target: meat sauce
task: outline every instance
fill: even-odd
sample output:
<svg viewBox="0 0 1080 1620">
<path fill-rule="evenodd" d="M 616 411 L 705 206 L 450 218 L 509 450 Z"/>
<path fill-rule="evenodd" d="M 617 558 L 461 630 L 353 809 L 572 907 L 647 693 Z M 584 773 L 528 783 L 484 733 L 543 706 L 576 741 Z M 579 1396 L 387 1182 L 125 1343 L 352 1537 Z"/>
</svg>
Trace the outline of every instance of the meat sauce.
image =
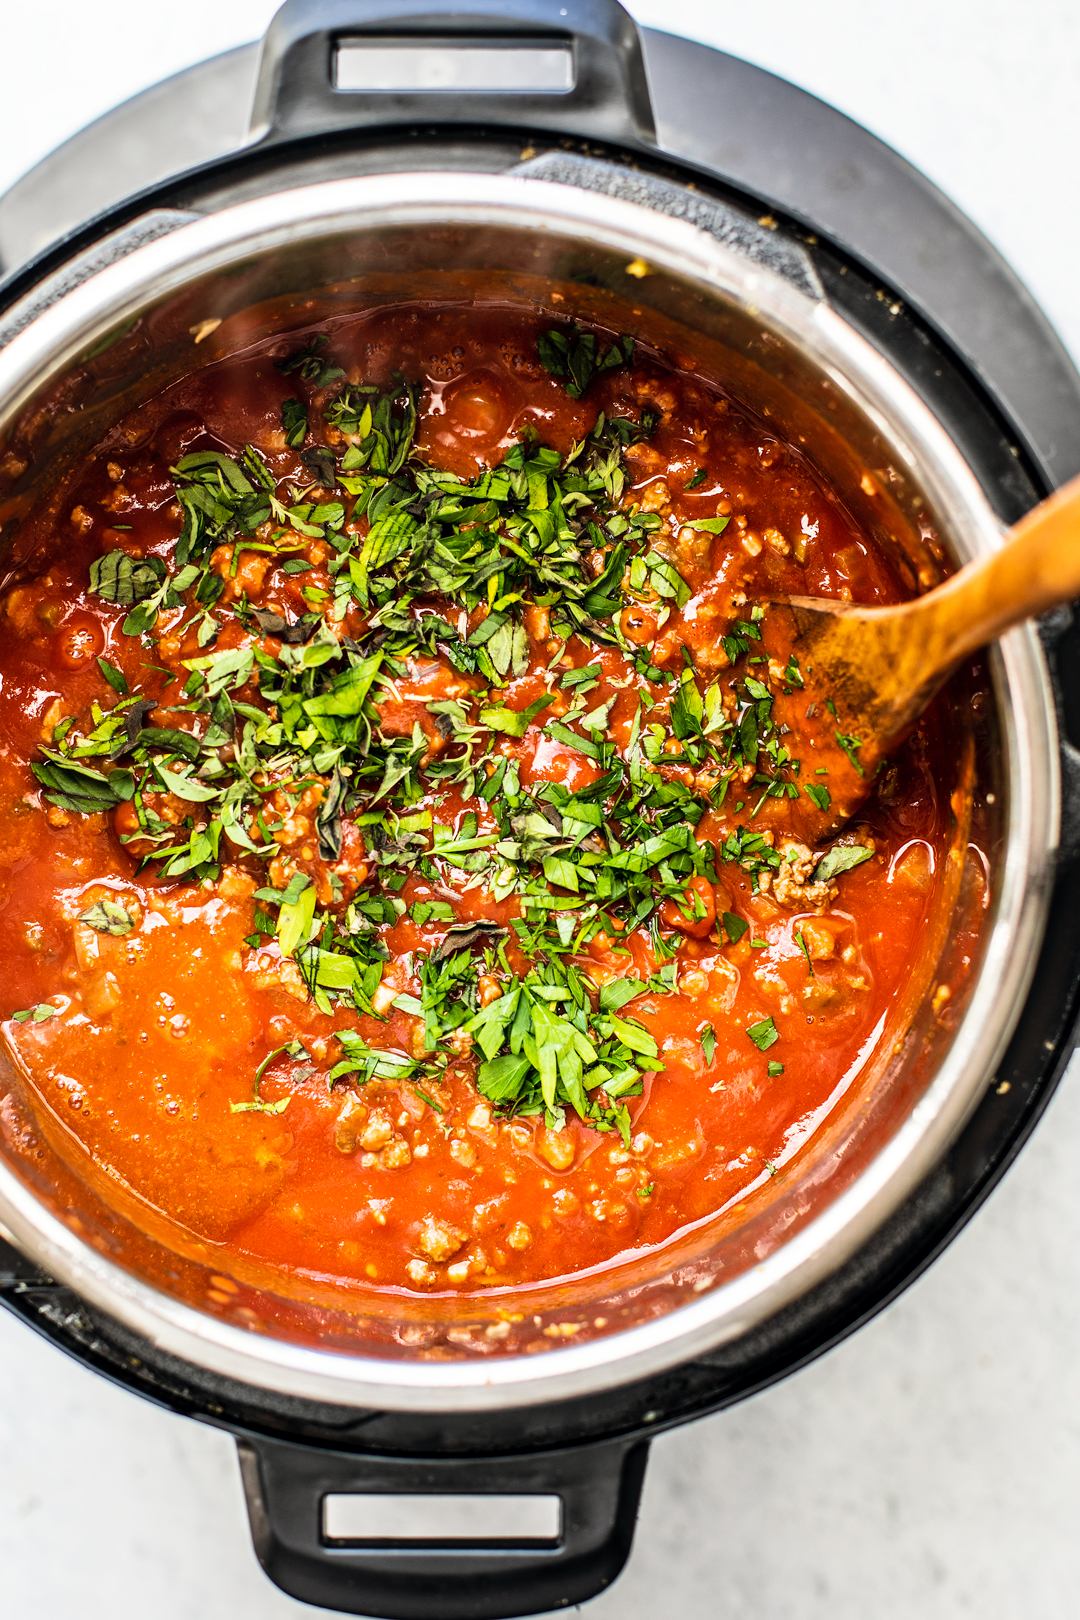
<svg viewBox="0 0 1080 1620">
<path fill-rule="evenodd" d="M 913 590 L 798 453 L 723 392 L 619 338 L 510 308 L 445 305 L 360 315 L 203 367 L 119 424 L 68 484 L 59 514 L 36 517 L 49 565 L 8 584 L 0 602 L 0 940 L 4 1039 L 35 1095 L 103 1171 L 200 1239 L 269 1266 L 359 1285 L 427 1292 L 514 1286 L 598 1268 L 750 1197 L 810 1142 L 870 1058 L 927 930 L 950 824 L 939 735 L 932 715 L 880 779 L 859 821 L 826 852 L 802 841 L 805 814 L 859 755 L 809 708 L 771 601 L 788 593 L 890 603 Z"/>
</svg>

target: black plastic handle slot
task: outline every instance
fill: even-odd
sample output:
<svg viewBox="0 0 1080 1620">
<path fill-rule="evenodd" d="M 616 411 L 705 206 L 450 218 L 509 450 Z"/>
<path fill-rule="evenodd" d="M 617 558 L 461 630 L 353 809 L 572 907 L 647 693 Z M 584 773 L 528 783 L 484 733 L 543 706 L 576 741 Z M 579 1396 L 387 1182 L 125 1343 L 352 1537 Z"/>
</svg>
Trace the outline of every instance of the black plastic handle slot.
<svg viewBox="0 0 1080 1620">
<path fill-rule="evenodd" d="M 300 1601 L 342 1612 L 394 1620 L 506 1620 L 585 1602 L 609 1585 L 621 1571 L 630 1550 L 649 1447 L 641 1439 L 502 1458 L 409 1458 L 348 1454 L 256 1437 L 238 1443 L 255 1551 L 273 1583 Z"/>
<path fill-rule="evenodd" d="M 263 43 L 252 118 L 252 136 L 263 144 L 335 131 L 408 123 L 512 126 L 573 134 L 639 148 L 655 145 L 655 124 L 638 28 L 618 0 L 356 0 L 288 0 L 272 20 Z"/>
</svg>

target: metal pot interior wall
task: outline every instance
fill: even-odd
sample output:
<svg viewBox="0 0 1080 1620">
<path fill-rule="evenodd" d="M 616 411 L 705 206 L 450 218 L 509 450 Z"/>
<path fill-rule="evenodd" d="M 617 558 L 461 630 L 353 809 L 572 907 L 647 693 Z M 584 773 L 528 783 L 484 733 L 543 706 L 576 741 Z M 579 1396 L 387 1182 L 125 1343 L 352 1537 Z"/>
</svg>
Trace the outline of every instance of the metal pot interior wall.
<svg viewBox="0 0 1080 1620">
<path fill-rule="evenodd" d="M 792 344 L 781 320 L 656 264 L 644 279 L 628 281 L 626 252 L 572 233 L 449 220 L 439 224 L 355 228 L 283 244 L 199 275 L 129 311 L 39 382 L 6 430 L 7 471 L 25 464 L 0 495 L 0 520 L 9 569 L 33 565 L 20 546 L 20 519 L 45 499 L 60 520 L 65 476 L 114 420 L 198 365 L 209 364 L 268 336 L 324 325 L 338 314 L 389 302 L 496 298 L 630 332 L 682 367 L 717 381 L 807 455 L 828 484 L 843 490 L 851 514 L 924 586 L 939 576 L 942 557 L 966 558 L 979 543 L 942 504 L 884 410 L 873 410 L 839 373 Z M 297 1344 L 404 1360 L 431 1352 L 505 1357 L 544 1342 L 544 1329 L 579 1322 L 579 1342 L 604 1337 L 671 1310 L 756 1266 L 836 1201 L 895 1136 L 944 1062 L 963 1023 L 964 995 L 954 997 L 944 1018 L 933 1012 L 928 991 L 955 969 L 949 950 L 983 904 L 965 862 L 966 830 L 961 816 L 951 882 L 940 893 L 929 946 L 878 1044 L 878 1053 L 852 1081 L 824 1128 L 734 1211 L 713 1218 L 656 1251 L 585 1278 L 471 1300 L 346 1293 L 315 1278 L 271 1276 L 257 1266 L 226 1265 L 212 1245 L 180 1229 L 94 1168 L 61 1122 L 43 1113 L 23 1077 L 9 1072 L 4 1131 L 8 1162 L 62 1223 L 128 1273 L 223 1322 Z M 978 778 L 997 798 L 986 828 L 995 892 L 1003 879 L 1009 815 L 1010 696 L 1001 662 L 995 662 L 996 711 L 991 704 L 978 741 Z M 974 677 L 959 677 L 942 720 L 956 730 L 958 768 L 965 755 Z M 813 315 L 813 298 L 758 274 L 775 310 L 787 300 L 792 320 Z M 522 1322 L 496 1341 L 484 1334 L 494 1306 Z M 210 318 L 222 323 L 196 351 L 190 329 Z M 965 804 L 974 796 L 974 777 L 960 784 Z M 993 907 L 982 920 L 982 941 L 996 920 Z M 978 961 L 969 965 L 968 991 L 980 975 Z M 225 1270 L 233 1286 L 224 1297 L 218 1279 Z"/>
</svg>

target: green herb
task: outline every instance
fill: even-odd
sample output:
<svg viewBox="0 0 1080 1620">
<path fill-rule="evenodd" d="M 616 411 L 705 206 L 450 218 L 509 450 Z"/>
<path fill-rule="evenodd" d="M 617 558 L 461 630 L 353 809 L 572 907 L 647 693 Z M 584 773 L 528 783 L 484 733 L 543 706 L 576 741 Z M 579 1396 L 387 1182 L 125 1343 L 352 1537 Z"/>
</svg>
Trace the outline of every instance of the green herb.
<svg viewBox="0 0 1080 1620">
<path fill-rule="evenodd" d="M 645 981 L 629 976 L 610 981 L 601 987 L 598 999 L 598 1007 L 601 1012 L 617 1012 L 629 1001 L 644 992 L 647 987 Z"/>
<path fill-rule="evenodd" d="M 628 653 L 620 622 L 624 607 L 643 598 L 677 612 L 692 592 L 665 550 L 660 518 L 629 503 L 625 449 L 652 434 L 658 414 L 598 420 L 566 455 L 525 437 L 495 467 L 463 480 L 414 457 L 418 388 L 396 374 L 388 385 L 348 384 L 321 335 L 278 362 L 301 394 L 282 406 L 282 427 L 306 471 L 280 481 L 257 449 L 193 451 L 171 470 L 184 519 L 173 568 L 114 549 L 94 562 L 92 588 L 126 612 L 122 634 L 152 638 L 159 613 L 180 610 L 169 629 L 198 643 L 167 724 L 150 726 L 161 685 L 130 692 L 100 670 L 118 695 L 113 709 L 68 719 L 33 766 L 46 800 L 83 815 L 131 805 L 132 830 L 123 835 L 160 877 L 213 883 L 233 851 L 265 866 L 281 852 L 276 836 L 310 786 L 322 789 L 312 833 L 324 871 L 257 890 L 249 946 L 275 941 L 322 1014 L 371 1016 L 388 954 L 383 933 L 407 912 L 402 892 L 410 878 L 451 895 L 483 882 L 499 905 L 513 898 L 511 928 L 483 919 L 460 924 L 449 900 L 413 900 L 409 915 L 424 934 L 413 963 L 419 992 L 395 997 L 393 1007 L 420 1021 L 421 1056 L 367 1043 L 355 1029 L 336 1025 L 342 1055 L 327 1082 L 412 1081 L 436 1096 L 459 1034 L 470 1034 L 483 1058 L 476 1083 L 497 1109 L 563 1121 L 567 1111 L 629 1140 L 629 1099 L 661 1065 L 655 1037 L 622 1010 L 636 997 L 674 992 L 677 944 L 664 922 L 666 901 L 696 915 L 692 879 L 716 883 L 722 863 L 734 862 L 756 882 L 782 860 L 764 837 L 741 825 L 718 846 L 696 835 L 703 814 L 720 807 L 734 774 L 749 782 L 754 814 L 768 795 L 795 797 L 797 771 L 768 686 L 753 673 L 763 608 L 751 608 L 723 642 L 733 662 L 747 660 L 726 685 L 656 667 L 649 648 Z M 500 739 L 523 739 L 553 701 L 547 694 L 517 710 L 511 687 L 531 668 L 530 607 L 544 608 L 551 637 L 573 653 L 556 678 L 572 707 L 543 733 L 593 762 L 592 780 L 573 793 L 563 782 L 522 783 L 521 763 Z M 247 548 L 262 553 L 279 579 L 306 575 L 309 612 L 295 620 L 223 594 Z M 546 359 L 579 395 L 598 371 L 630 361 L 634 345 L 572 328 L 545 336 Z M 597 988 L 575 964 L 598 933 L 625 940 L 646 933 L 657 967 L 646 981 L 627 974 Z M 454 697 L 427 703 L 407 733 L 386 723 L 397 685 L 415 663 L 443 665 L 465 677 Z M 610 723 L 619 688 L 602 685 L 608 650 L 618 650 L 662 696 L 654 715 L 644 692 L 627 741 L 617 746 Z M 345 905 L 344 852 L 368 867 L 370 879 Z M 497 976 L 504 993 L 480 1009 L 479 972 Z M 485 822 L 472 810 L 447 823 L 447 804 L 482 800 Z M 180 815 L 167 823 L 153 808 L 166 791 Z M 730 914 L 723 919 L 730 941 L 743 937 L 749 924 Z M 304 552 L 311 541 L 326 559 L 315 575 Z M 721 532 L 726 519 L 701 519 L 706 532 Z M 673 734 L 682 752 L 663 752 Z"/>
<path fill-rule="evenodd" d="M 696 489 L 706 481 L 708 476 L 708 470 L 704 467 L 700 467 L 684 485 L 684 491 L 690 491 Z"/>
<path fill-rule="evenodd" d="M 134 559 L 125 551 L 114 549 L 95 559 L 90 568 L 89 590 L 111 603 L 129 605 L 146 600 L 156 593 L 167 575 L 165 564 L 158 558 Z"/>
<path fill-rule="evenodd" d="M 700 1043 L 707 1066 L 712 1065 L 716 1042 L 715 1030 L 711 1024 L 706 1024 L 702 1029 L 699 1036 Z"/>
<path fill-rule="evenodd" d="M 874 852 L 873 848 L 860 844 L 834 845 L 819 861 L 813 873 L 813 882 L 827 882 L 870 859 Z"/>
<path fill-rule="evenodd" d="M 99 655 L 97 662 L 103 676 L 109 685 L 121 696 L 127 696 L 129 689 L 126 678 L 122 672 L 108 660 Z"/>
<path fill-rule="evenodd" d="M 254 1078 L 252 1100 L 238 1103 L 230 1103 L 230 1110 L 233 1114 L 248 1112 L 258 1112 L 277 1115 L 284 1111 L 291 1099 L 291 1093 L 273 1104 L 262 1099 L 259 1092 L 260 1083 L 263 1076 L 272 1063 L 281 1055 L 286 1054 L 293 1058 L 308 1056 L 300 1040 L 293 1039 L 283 1044 L 269 1053 L 258 1066 Z"/>
<path fill-rule="evenodd" d="M 438 901 L 431 902 L 418 902 L 411 909 L 411 916 L 418 926 L 423 926 L 428 923 L 453 922 L 455 914 L 453 908 L 448 902 Z"/>
<path fill-rule="evenodd" d="M 283 899 L 279 913 L 277 932 L 278 946 L 283 956 L 292 957 L 299 947 L 307 942 L 312 931 L 317 897 L 314 886 L 308 878 L 293 900 Z"/>
<path fill-rule="evenodd" d="M 560 1109 L 570 1107 L 598 1130 L 616 1129 L 629 1142 L 629 1116 L 622 1098 L 641 1093 L 645 1073 L 662 1068 L 655 1039 L 638 1023 L 620 1018 L 615 1012 L 594 1012 L 579 973 L 551 962 L 532 972 L 474 1015 L 466 1027 L 485 1057 L 477 1072 L 476 1088 L 496 1106 L 515 1113 L 532 1114 L 543 1112 L 557 1124 Z"/>
<path fill-rule="evenodd" d="M 57 1008 L 47 1003 L 41 1003 L 32 1008 L 19 1011 L 12 1014 L 13 1021 L 20 1023 L 31 1021 L 35 1023 L 40 1023 L 53 1016 L 58 1012 Z"/>
<path fill-rule="evenodd" d="M 759 1050 L 763 1052 L 767 1050 L 780 1038 L 771 1015 L 765 1019 L 747 1027 L 746 1033 Z"/>
<path fill-rule="evenodd" d="M 822 784 L 806 783 L 803 788 L 807 795 L 821 812 L 827 811 L 831 804 L 831 797 L 827 788 Z"/>
<path fill-rule="evenodd" d="M 330 340 L 327 335 L 321 334 L 312 338 L 309 343 L 275 362 L 276 369 L 285 374 L 297 373 L 318 388 L 323 388 L 345 375 L 341 368 L 334 365 L 321 353 Z"/>
<path fill-rule="evenodd" d="M 481 724 L 501 733 L 519 738 L 524 736 L 527 729 L 541 711 L 554 700 L 549 694 L 538 699 L 521 711 L 515 711 L 502 707 L 481 708 L 479 717 Z"/>
<path fill-rule="evenodd" d="M 307 408 L 301 400 L 291 398 L 283 401 L 281 408 L 282 424 L 286 442 L 292 448 L 301 448 L 308 433 L 308 415 Z"/>
<path fill-rule="evenodd" d="M 566 391 L 573 398 L 581 398 L 595 374 L 631 362 L 634 351 L 634 339 L 627 336 L 617 337 L 607 349 L 601 351 L 596 334 L 575 325 L 567 331 L 552 329 L 542 333 L 538 341 L 538 351 L 541 364 L 554 376 L 567 378 Z"/>
<path fill-rule="evenodd" d="M 728 516 L 708 519 L 685 519 L 681 526 L 718 535 L 724 532 L 731 520 Z"/>
<path fill-rule="evenodd" d="M 771 1059 L 767 1067 L 767 1072 L 770 1077 L 776 1077 L 784 1073 L 784 1064 Z"/>
<path fill-rule="evenodd" d="M 749 925 L 746 921 L 735 914 L 728 912 L 724 912 L 721 919 L 726 933 L 731 943 L 736 944 L 748 932 Z"/>
<path fill-rule="evenodd" d="M 104 900 L 95 903 L 79 914 L 78 920 L 96 931 L 119 937 L 126 935 L 134 926 L 134 919 L 125 907 L 114 901 Z"/>
<path fill-rule="evenodd" d="M 808 971 L 808 977 L 814 978 L 814 970 L 809 949 L 802 930 L 795 931 L 794 937 L 806 960 Z"/>
<path fill-rule="evenodd" d="M 45 795 L 48 802 L 80 814 L 90 814 L 111 809 L 130 794 L 123 791 L 121 786 L 125 773 L 115 770 L 108 775 L 43 747 L 44 763 L 32 762 L 31 768 L 38 781 L 48 790 Z"/>
<path fill-rule="evenodd" d="M 376 529 L 375 519 L 383 515 L 382 504 L 394 488 L 392 482 L 373 487 L 360 473 L 392 480 L 403 468 L 411 450 L 417 423 L 417 389 L 407 387 L 398 380 L 399 385 L 381 397 L 371 386 L 347 388 L 335 399 L 326 412 L 326 420 L 351 440 L 341 463 L 342 484 L 351 494 L 359 495 Z M 384 529 L 373 542 L 370 532 L 361 557 L 368 551 L 386 561 L 387 533 Z"/>
<path fill-rule="evenodd" d="M 637 1189 L 637 1196 L 641 1198 L 649 1198 L 654 1195 L 655 1187 L 655 1183 L 650 1183 Z"/>
<path fill-rule="evenodd" d="M 838 729 L 835 734 L 837 743 L 845 753 L 861 778 L 865 776 L 864 768 L 856 757 L 856 751 L 861 748 L 862 743 L 857 737 L 842 734 Z"/>
<path fill-rule="evenodd" d="M 330 1085 L 342 1077 L 355 1075 L 360 1085 L 375 1079 L 384 1079 L 392 1082 L 410 1079 L 421 1069 L 421 1065 L 401 1051 L 369 1047 L 359 1034 L 351 1030 L 343 1029 L 336 1032 L 336 1037 L 347 1056 L 330 1070 L 327 1078 Z"/>
</svg>

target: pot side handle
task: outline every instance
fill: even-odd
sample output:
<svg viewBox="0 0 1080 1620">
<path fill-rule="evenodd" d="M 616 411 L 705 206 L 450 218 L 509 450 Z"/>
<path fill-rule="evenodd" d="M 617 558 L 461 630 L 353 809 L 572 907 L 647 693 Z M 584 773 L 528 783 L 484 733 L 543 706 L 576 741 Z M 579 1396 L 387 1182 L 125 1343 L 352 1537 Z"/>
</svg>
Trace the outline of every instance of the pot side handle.
<svg viewBox="0 0 1080 1620">
<path fill-rule="evenodd" d="M 258 1436 L 237 1441 L 255 1551 L 265 1572 L 278 1587 L 304 1603 L 385 1620 L 502 1620 L 582 1603 L 609 1585 L 622 1570 L 630 1550 L 648 1451 L 647 1441 L 630 1439 L 560 1451 L 494 1458 L 440 1456 L 422 1459 L 341 1453 Z"/>
<path fill-rule="evenodd" d="M 252 113 L 251 140 L 261 144 L 349 129 L 414 123 L 512 126 L 568 133 L 639 148 L 654 146 L 657 134 L 637 25 L 616 0 L 352 0 L 287 0 L 272 20 L 264 39 Z"/>
</svg>

